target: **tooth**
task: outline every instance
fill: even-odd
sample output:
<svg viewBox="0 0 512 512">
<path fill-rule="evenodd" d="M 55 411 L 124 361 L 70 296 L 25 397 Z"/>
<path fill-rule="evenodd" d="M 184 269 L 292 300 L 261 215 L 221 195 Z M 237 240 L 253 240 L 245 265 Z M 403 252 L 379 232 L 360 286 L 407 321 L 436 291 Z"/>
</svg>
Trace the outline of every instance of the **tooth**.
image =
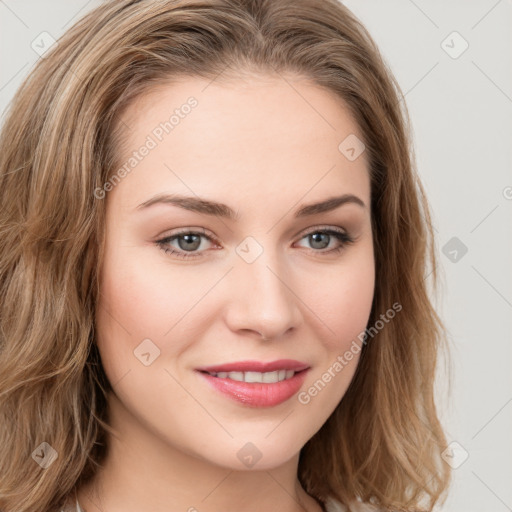
<svg viewBox="0 0 512 512">
<path fill-rule="evenodd" d="M 262 374 L 259 372 L 252 372 L 248 371 L 250 372 L 245 372 L 244 378 L 245 382 L 262 382 Z"/>
<path fill-rule="evenodd" d="M 209 374 L 218 378 L 228 378 L 235 381 L 254 383 L 274 383 L 283 381 L 283 380 L 292 378 L 295 373 L 293 370 L 283 370 L 285 369 L 268 372 L 233 372 L 208 372 Z"/>
<path fill-rule="evenodd" d="M 263 383 L 273 383 L 278 382 L 278 371 L 275 371 L 271 372 L 267 372 L 263 373 L 262 380 Z"/>
<path fill-rule="evenodd" d="M 244 381 L 244 373 L 242 372 L 229 372 L 227 376 L 230 379 L 237 381 Z"/>
</svg>

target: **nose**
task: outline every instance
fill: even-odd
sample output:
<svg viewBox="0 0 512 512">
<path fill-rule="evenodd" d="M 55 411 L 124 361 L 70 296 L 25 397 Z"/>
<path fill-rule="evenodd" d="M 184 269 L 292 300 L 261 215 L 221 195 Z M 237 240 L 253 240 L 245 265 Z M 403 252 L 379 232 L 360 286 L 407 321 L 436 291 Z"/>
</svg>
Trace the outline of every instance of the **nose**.
<svg viewBox="0 0 512 512">
<path fill-rule="evenodd" d="M 256 261 L 249 263 L 242 260 L 237 262 L 233 271 L 230 276 L 229 290 L 230 298 L 226 315 L 226 321 L 230 329 L 238 334 L 251 332 L 267 340 L 274 340 L 282 337 L 294 329 L 298 328 L 302 321 L 302 315 L 300 307 L 301 301 L 294 291 L 293 281 L 283 265 L 278 263 L 278 257 L 271 255 L 268 249 Z"/>
</svg>

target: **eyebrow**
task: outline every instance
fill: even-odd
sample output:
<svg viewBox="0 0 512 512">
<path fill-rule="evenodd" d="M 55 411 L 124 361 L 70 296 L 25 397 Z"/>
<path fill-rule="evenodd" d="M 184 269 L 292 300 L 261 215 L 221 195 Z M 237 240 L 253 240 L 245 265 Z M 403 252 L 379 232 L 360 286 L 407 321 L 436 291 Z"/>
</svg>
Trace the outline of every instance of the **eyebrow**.
<svg viewBox="0 0 512 512">
<path fill-rule="evenodd" d="M 144 210 L 155 204 L 164 204 L 176 206 L 183 209 L 199 213 L 227 219 L 236 222 L 239 218 L 239 214 L 225 204 L 197 197 L 174 194 L 158 194 L 137 206 L 134 210 L 139 211 Z M 345 194 L 343 195 L 329 198 L 320 202 L 312 203 L 303 205 L 295 212 L 294 217 L 299 218 L 310 216 L 331 211 L 346 204 L 356 204 L 366 209 L 365 203 L 358 197 L 352 194 Z"/>
</svg>

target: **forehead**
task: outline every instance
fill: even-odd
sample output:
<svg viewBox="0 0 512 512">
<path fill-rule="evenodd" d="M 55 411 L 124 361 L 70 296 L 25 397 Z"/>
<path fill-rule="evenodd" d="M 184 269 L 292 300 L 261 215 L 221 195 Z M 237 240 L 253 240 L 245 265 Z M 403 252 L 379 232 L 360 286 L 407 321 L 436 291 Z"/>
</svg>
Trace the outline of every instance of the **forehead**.
<svg viewBox="0 0 512 512">
<path fill-rule="evenodd" d="M 171 191 L 227 198 L 228 193 L 242 199 L 259 193 L 266 198 L 270 191 L 280 191 L 284 201 L 310 194 L 309 199 L 335 191 L 356 193 L 369 199 L 369 179 L 365 152 L 352 162 L 340 151 L 339 145 L 348 137 L 364 138 L 341 97 L 304 79 L 287 75 L 211 81 L 195 78 L 186 78 L 154 88 L 131 104 L 123 114 L 124 137 L 119 157 L 122 166 L 144 145 L 152 148 L 136 164 L 114 193 L 124 195 L 126 205 L 147 199 L 148 194 Z"/>
</svg>

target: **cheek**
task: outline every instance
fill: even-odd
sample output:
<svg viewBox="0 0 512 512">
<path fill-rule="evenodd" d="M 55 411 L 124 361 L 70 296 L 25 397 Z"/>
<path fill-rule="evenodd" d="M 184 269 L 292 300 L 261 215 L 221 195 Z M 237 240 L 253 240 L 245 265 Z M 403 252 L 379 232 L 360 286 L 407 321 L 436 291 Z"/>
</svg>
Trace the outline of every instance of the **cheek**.
<svg viewBox="0 0 512 512">
<path fill-rule="evenodd" d="M 165 310 L 173 312 L 175 305 L 171 302 L 172 294 L 168 293 L 165 298 L 159 292 L 162 288 L 155 288 L 150 271 L 142 265 L 137 266 L 130 263 L 129 259 L 116 258 L 116 264 L 106 268 L 105 273 L 106 277 L 103 282 L 100 304 L 107 314 L 105 318 L 106 323 L 117 323 L 117 329 L 123 333 L 122 337 L 130 337 L 133 342 L 142 337 L 160 337 L 165 330 L 169 328 L 169 319 L 162 315 Z"/>
<path fill-rule="evenodd" d="M 133 365 L 133 352 L 144 340 L 149 339 L 163 352 L 176 356 L 186 347 L 188 337 L 177 335 L 187 328 L 189 318 L 193 317 L 193 309 L 207 293 L 215 276 L 207 279 L 200 273 L 183 272 L 178 269 L 171 271 L 161 260 L 155 263 L 154 258 L 148 258 L 148 251 L 158 252 L 158 248 L 142 248 L 130 250 L 126 247 L 110 246 L 102 272 L 101 294 L 97 309 L 97 322 L 98 344 L 108 362 L 115 365 L 120 371 Z"/>
<path fill-rule="evenodd" d="M 318 327 L 317 333 L 322 332 L 321 340 L 323 349 L 314 370 L 306 381 L 301 392 L 297 396 L 298 401 L 309 413 L 312 419 L 311 436 L 329 416 L 343 397 L 354 376 L 360 358 L 363 336 L 370 315 L 374 292 L 374 268 L 372 259 L 364 260 L 343 268 L 338 278 L 333 275 L 324 288 L 325 293 L 316 295 L 314 311 L 319 320 L 315 321 Z"/>
<path fill-rule="evenodd" d="M 164 334 L 171 326 L 171 320 L 163 315 L 164 310 L 172 311 L 175 305 L 169 302 L 169 294 L 164 301 L 155 288 L 150 266 L 144 265 L 134 250 L 112 244 L 109 249 L 104 261 L 102 272 L 101 292 L 97 308 L 96 318 L 98 338 L 98 344 L 106 371 L 108 366 L 114 379 L 133 367 L 136 361 L 134 351 L 145 339 L 149 339 L 161 350 L 161 340 Z"/>
<path fill-rule="evenodd" d="M 354 253 L 334 271 L 308 282 L 306 289 L 309 303 L 316 316 L 319 327 L 325 335 L 323 338 L 329 352 L 345 350 L 358 335 L 365 330 L 370 315 L 374 294 L 375 281 L 373 256 L 371 252 L 363 251 L 358 253 Z"/>
</svg>

